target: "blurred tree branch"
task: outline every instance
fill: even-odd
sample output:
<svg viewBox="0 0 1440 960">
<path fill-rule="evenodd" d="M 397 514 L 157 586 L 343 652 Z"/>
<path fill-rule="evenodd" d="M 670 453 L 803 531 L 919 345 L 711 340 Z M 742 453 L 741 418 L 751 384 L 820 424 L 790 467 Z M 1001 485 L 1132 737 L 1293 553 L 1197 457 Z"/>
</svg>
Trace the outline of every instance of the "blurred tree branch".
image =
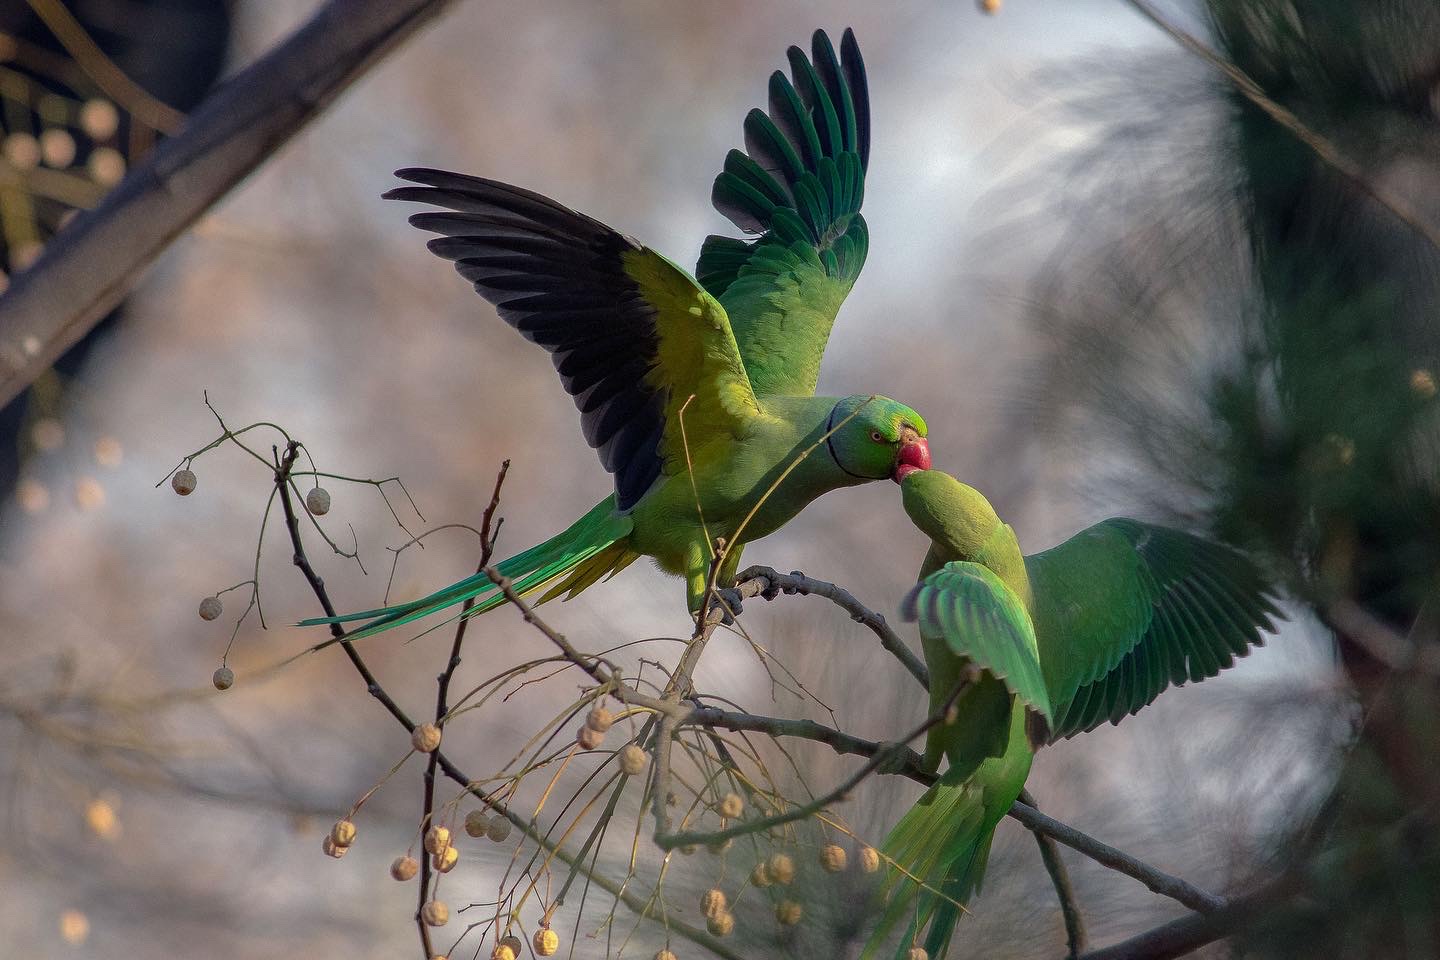
<svg viewBox="0 0 1440 960">
<path fill-rule="evenodd" d="M 0 301 L 0 406 L 8 402 L 117 305 L 152 261 L 238 182 L 253 171 L 347 87 L 445 6 L 450 0 L 332 0 L 309 21 L 271 51 L 218 87 L 191 115 L 179 134 L 161 144 L 93 209 L 80 215 L 47 246 L 37 263 L 17 275 Z"/>
</svg>

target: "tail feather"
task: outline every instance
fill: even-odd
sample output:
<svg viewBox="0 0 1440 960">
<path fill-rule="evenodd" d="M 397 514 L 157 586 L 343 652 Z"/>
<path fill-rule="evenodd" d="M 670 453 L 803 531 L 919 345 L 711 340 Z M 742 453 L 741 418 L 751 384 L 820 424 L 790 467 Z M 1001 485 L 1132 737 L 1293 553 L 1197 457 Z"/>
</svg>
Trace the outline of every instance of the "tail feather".
<svg viewBox="0 0 1440 960">
<path fill-rule="evenodd" d="M 615 513 L 614 496 L 597 505 L 564 532 L 496 565 L 498 570 L 522 596 L 535 592 L 558 578 L 565 577 L 540 599 L 542 603 L 565 591 L 571 597 L 610 572 L 616 572 L 637 558 L 624 542 L 631 529 L 630 517 Z M 422 598 L 397 605 L 338 616 L 301 621 L 301 626 L 370 621 L 348 634 L 349 639 L 359 639 L 412 622 L 473 598 L 480 598 L 465 615 L 476 616 L 505 602 L 505 597 L 486 574 L 479 573 Z"/>
</svg>

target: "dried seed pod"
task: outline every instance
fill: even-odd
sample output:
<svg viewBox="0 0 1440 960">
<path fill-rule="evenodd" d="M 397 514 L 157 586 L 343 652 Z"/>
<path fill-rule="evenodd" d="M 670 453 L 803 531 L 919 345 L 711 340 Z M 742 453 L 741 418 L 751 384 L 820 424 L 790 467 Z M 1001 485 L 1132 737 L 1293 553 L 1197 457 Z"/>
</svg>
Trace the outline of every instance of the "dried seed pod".
<svg viewBox="0 0 1440 960">
<path fill-rule="evenodd" d="M 416 726 L 412 733 L 411 741 L 414 749 L 419 752 L 428 754 L 438 749 L 441 741 L 441 730 L 436 724 L 427 722 Z"/>
<path fill-rule="evenodd" d="M 906 956 L 908 960 L 929 960 L 928 952 L 922 946 L 913 946 L 908 952 Z"/>
<path fill-rule="evenodd" d="M 1424 368 L 1418 368 L 1411 372 L 1410 385 L 1413 392 L 1423 399 L 1433 398 L 1437 392 L 1437 385 L 1435 376 L 1433 372 Z"/>
<path fill-rule="evenodd" d="M 782 900 L 776 907 L 775 914 L 777 921 L 783 925 L 794 925 L 800 922 L 803 913 L 801 905 L 797 902 L 790 900 Z"/>
<path fill-rule="evenodd" d="M 509 837 L 512 827 L 511 822 L 503 816 L 499 815 L 491 817 L 486 835 L 493 842 L 499 843 L 503 842 Z"/>
<path fill-rule="evenodd" d="M 468 836 L 475 838 L 480 838 L 486 835 L 491 820 L 480 808 L 467 812 L 464 822 L 464 828 Z"/>
<path fill-rule="evenodd" d="M 307 492 L 305 499 L 305 505 L 309 513 L 314 516 L 323 516 L 329 512 L 331 505 L 331 496 L 324 488 L 317 486 Z"/>
<path fill-rule="evenodd" d="M 446 847 L 442 853 L 432 855 L 432 865 L 439 873 L 448 873 L 457 865 L 459 857 L 458 849 L 452 845 Z"/>
<path fill-rule="evenodd" d="M 357 832 L 354 823 L 348 819 L 341 819 L 334 824 L 330 832 L 330 838 L 337 847 L 347 847 L 353 845 Z"/>
<path fill-rule="evenodd" d="M 754 886 L 758 888 L 764 888 L 770 886 L 772 882 L 766 863 L 762 861 L 754 866 L 749 876 L 749 882 Z"/>
<path fill-rule="evenodd" d="M 415 858 L 404 854 L 393 861 L 390 868 L 390 875 L 394 880 L 403 882 L 414 878 L 419 870 L 419 865 Z"/>
<path fill-rule="evenodd" d="M 711 888 L 703 893 L 700 902 L 702 913 L 707 917 L 711 917 L 726 911 L 728 904 L 725 894 L 719 888 Z"/>
<path fill-rule="evenodd" d="M 432 854 L 441 853 L 451 845 L 451 835 L 449 829 L 443 826 L 436 825 L 429 828 L 425 834 L 424 845 L 426 851 Z"/>
<path fill-rule="evenodd" d="M 741 816 L 744 806 L 744 801 L 739 795 L 733 792 L 729 792 L 724 795 L 718 806 L 718 810 L 721 816 L 727 819 L 737 819 Z"/>
<path fill-rule="evenodd" d="M 524 949 L 523 941 L 517 936 L 513 935 L 506 935 L 500 939 L 500 945 L 507 947 L 511 950 L 516 957 L 520 956 Z"/>
<path fill-rule="evenodd" d="M 597 705 L 589 711 L 585 721 L 585 726 L 602 734 L 606 732 L 613 725 L 614 717 L 610 711 L 603 706 Z"/>
<path fill-rule="evenodd" d="M 422 919 L 426 925 L 435 927 L 442 926 L 448 922 L 449 916 L 448 906 L 443 901 L 431 900 L 424 905 L 421 912 Z"/>
<path fill-rule="evenodd" d="M 637 776 L 644 772 L 646 765 L 646 754 L 640 747 L 632 743 L 624 746 L 619 752 L 619 763 L 623 772 L 630 776 Z"/>
<path fill-rule="evenodd" d="M 502 942 L 493 949 L 491 955 L 491 960 L 517 960 L 518 955 L 514 949 L 506 943 Z"/>
<path fill-rule="evenodd" d="M 174 473 L 171 478 L 172 488 L 176 493 L 182 496 L 188 496 L 196 489 L 197 479 L 193 471 L 183 468 Z"/>
<path fill-rule="evenodd" d="M 793 882 L 795 875 L 795 868 L 793 860 L 789 855 L 782 853 L 776 853 L 771 856 L 767 863 L 767 872 L 772 882 L 784 885 L 788 885 Z"/>
<path fill-rule="evenodd" d="M 579 728 L 576 734 L 576 741 L 580 748 L 586 750 L 594 750 L 603 745 L 604 733 L 586 725 Z"/>
<path fill-rule="evenodd" d="M 212 675 L 212 684 L 218 690 L 222 691 L 227 690 L 232 687 L 235 679 L 233 671 L 226 666 L 222 666 L 216 669 Z"/>
<path fill-rule="evenodd" d="M 880 865 L 880 855 L 873 847 L 867 846 L 862 846 L 859 852 L 858 859 L 861 870 L 865 873 L 873 873 L 877 871 Z"/>
<path fill-rule="evenodd" d="M 536 954 L 543 957 L 553 956 L 559 950 L 559 934 L 547 927 L 543 927 L 534 934 L 532 942 Z"/>
<path fill-rule="evenodd" d="M 223 612 L 223 606 L 222 602 L 218 596 L 207 596 L 200 602 L 198 610 L 199 615 L 202 620 L 211 621 L 215 620 L 220 617 Z"/>
<path fill-rule="evenodd" d="M 335 844 L 331 836 L 327 834 L 322 843 L 322 850 L 328 856 L 338 859 L 344 856 L 348 849 L 348 847 Z"/>
<path fill-rule="evenodd" d="M 662 949 L 655 954 L 653 960 L 678 960 L 678 956 L 668 949 Z"/>
<path fill-rule="evenodd" d="M 838 873 L 844 871 L 847 865 L 847 854 L 845 848 L 833 843 L 822 846 L 819 857 L 820 862 L 824 870 L 831 873 Z"/>
<path fill-rule="evenodd" d="M 735 925 L 734 915 L 726 911 L 708 918 L 706 926 L 708 931 L 713 935 L 719 937 L 724 937 L 732 933 Z"/>
</svg>

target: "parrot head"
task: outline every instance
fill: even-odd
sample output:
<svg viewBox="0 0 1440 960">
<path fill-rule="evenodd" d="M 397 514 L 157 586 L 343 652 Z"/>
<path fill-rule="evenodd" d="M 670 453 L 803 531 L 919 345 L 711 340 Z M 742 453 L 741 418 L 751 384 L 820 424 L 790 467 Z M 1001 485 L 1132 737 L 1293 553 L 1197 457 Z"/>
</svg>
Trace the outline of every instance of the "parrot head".
<svg viewBox="0 0 1440 960">
<path fill-rule="evenodd" d="M 863 480 L 893 479 L 898 483 L 910 472 L 929 469 L 931 463 L 925 421 L 918 413 L 903 404 L 886 397 L 857 395 L 845 398 L 836 403 L 830 414 L 827 431 L 831 431 L 826 441 L 830 455 L 845 474 Z"/>
</svg>

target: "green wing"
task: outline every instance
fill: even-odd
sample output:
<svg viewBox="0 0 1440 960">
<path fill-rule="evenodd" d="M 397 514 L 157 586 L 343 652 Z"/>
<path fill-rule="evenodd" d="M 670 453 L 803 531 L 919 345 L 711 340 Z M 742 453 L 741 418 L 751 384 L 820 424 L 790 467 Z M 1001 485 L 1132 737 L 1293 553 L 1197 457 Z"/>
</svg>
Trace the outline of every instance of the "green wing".
<svg viewBox="0 0 1440 960">
<path fill-rule="evenodd" d="M 456 268 L 513 328 L 551 353 L 557 371 L 580 412 L 585 437 L 614 477 L 619 511 L 631 508 L 660 476 L 680 473 L 685 465 L 678 413 L 685 406 L 685 427 L 692 444 L 724 432 L 743 437 L 759 409 L 724 308 L 681 269 L 663 257 L 594 220 L 531 191 L 490 180 L 433 170 L 405 169 L 396 176 L 423 185 L 393 189 L 385 197 L 429 203 L 449 212 L 414 214 L 409 221 L 417 227 L 444 235 L 428 242 L 433 253 L 455 262 Z"/>
<path fill-rule="evenodd" d="M 711 235 L 704 243 L 695 274 L 704 287 L 725 305 L 753 388 L 761 395 L 812 395 L 834 318 L 863 266 L 868 246 L 868 231 L 860 214 L 869 149 L 869 105 L 865 69 L 852 30 L 845 30 L 839 58 L 824 31 L 814 33 L 811 60 L 794 45 L 787 52 L 792 79 L 776 70 L 769 83 L 769 113 L 753 108 L 744 121 L 745 151 L 731 150 L 712 188 L 713 205 L 743 231 L 762 235 L 753 242 Z"/>
<path fill-rule="evenodd" d="M 1274 603 L 1274 589 L 1251 560 L 1232 549 L 1177 530 L 1117 517 L 1098 523 L 1053 549 L 1025 559 L 1033 593 L 1036 632 L 1041 639 L 1040 658 L 1055 715 L 1050 742 L 1093 729 L 1107 720 L 1114 724 L 1153 701 L 1168 686 L 1212 677 L 1263 642 L 1262 631 L 1274 631 L 1274 620 L 1284 619 Z"/>
<path fill-rule="evenodd" d="M 906 597 L 900 610 L 904 619 L 917 622 L 923 635 L 942 637 L 951 651 L 1002 679 L 1009 690 L 1050 722 L 1053 710 L 1041 667 L 1034 626 L 1022 600 L 992 570 L 973 562 L 949 562 L 924 579 Z"/>
</svg>

